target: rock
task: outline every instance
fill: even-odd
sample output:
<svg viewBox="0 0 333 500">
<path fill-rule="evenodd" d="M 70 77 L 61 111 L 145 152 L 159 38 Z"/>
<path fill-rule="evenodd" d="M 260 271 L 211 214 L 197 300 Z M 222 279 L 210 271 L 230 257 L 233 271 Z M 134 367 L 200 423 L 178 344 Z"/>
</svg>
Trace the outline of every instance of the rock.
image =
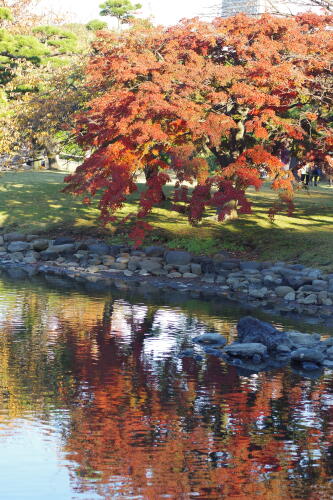
<svg viewBox="0 0 333 500">
<path fill-rule="evenodd" d="M 65 244 L 59 245 L 61 244 L 54 246 L 55 245 L 49 246 L 49 248 L 44 252 L 51 251 L 49 252 L 54 252 L 58 254 L 62 254 L 67 255 L 71 254 L 75 252 L 75 245 L 73 244 L 67 243 L 69 244 Z"/>
<path fill-rule="evenodd" d="M 275 292 L 278 297 L 285 297 L 287 294 L 295 292 L 293 288 L 288 286 L 279 286 L 275 288 Z"/>
<path fill-rule="evenodd" d="M 309 295 L 304 298 L 298 299 L 298 302 L 304 304 L 304 305 L 308 305 L 317 304 L 317 297 L 315 293 Z"/>
<path fill-rule="evenodd" d="M 276 351 L 281 354 L 289 354 L 291 351 L 290 347 L 287 345 L 281 344 L 276 347 Z"/>
<path fill-rule="evenodd" d="M 251 342 L 249 343 L 234 343 L 229 345 L 224 348 L 224 352 L 232 356 L 236 356 L 252 358 L 256 354 L 263 356 L 267 354 L 267 348 L 264 344 Z"/>
<path fill-rule="evenodd" d="M 30 245 L 28 242 L 22 241 L 13 241 L 8 245 L 7 250 L 10 252 L 20 252 L 30 249 Z"/>
<path fill-rule="evenodd" d="M 113 270 L 125 270 L 127 269 L 127 265 L 128 264 L 119 262 L 115 262 L 109 266 Z"/>
<path fill-rule="evenodd" d="M 144 260 L 139 263 L 141 268 L 141 269 L 145 270 L 149 272 L 153 272 L 158 271 L 162 269 L 162 266 L 160 262 L 152 260 L 147 259 L 145 260 Z"/>
<path fill-rule="evenodd" d="M 240 319 L 237 326 L 238 336 L 239 342 L 244 343 L 260 343 L 265 345 L 269 349 L 275 349 L 279 345 L 284 344 L 288 345 L 290 341 L 284 332 L 280 332 L 271 325 L 267 323 L 250 316 L 247 316 Z"/>
<path fill-rule="evenodd" d="M 70 237 L 57 237 L 53 242 L 53 246 L 69 244 L 74 244 L 76 240 Z"/>
<path fill-rule="evenodd" d="M 188 272 L 183 274 L 183 278 L 188 279 L 194 279 L 198 278 L 198 275 L 197 275 L 193 273 Z"/>
<path fill-rule="evenodd" d="M 211 284 L 215 282 L 215 276 L 216 275 L 207 273 L 203 275 L 201 279 L 202 279 L 203 282 L 207 283 L 211 283 Z"/>
<path fill-rule="evenodd" d="M 307 334 L 299 332 L 286 332 L 286 335 L 289 339 L 291 343 L 291 346 L 298 348 L 301 347 L 312 347 L 317 345 L 320 341 L 320 335 L 314 334 Z"/>
<path fill-rule="evenodd" d="M 39 252 L 45 250 L 49 247 L 49 240 L 45 239 L 38 239 L 33 241 L 32 241 L 31 245 L 34 250 Z"/>
<path fill-rule="evenodd" d="M 331 360 L 333 360 L 333 347 L 331 347 L 327 349 L 326 353 L 326 357 Z"/>
<path fill-rule="evenodd" d="M 103 242 L 95 242 L 97 243 L 92 243 L 88 245 L 87 246 L 88 251 L 91 253 L 95 253 L 101 255 L 110 254 L 110 246 Z"/>
<path fill-rule="evenodd" d="M 251 297 L 258 298 L 262 298 L 266 297 L 268 293 L 268 289 L 265 287 L 263 287 L 258 289 L 256 288 L 250 288 L 249 290 L 249 294 Z"/>
<path fill-rule="evenodd" d="M 124 275 L 128 277 L 133 276 L 133 272 L 128 270 L 125 270 L 124 273 Z"/>
<path fill-rule="evenodd" d="M 176 266 L 178 271 L 183 274 L 185 273 L 189 273 L 191 268 L 190 269 L 190 265 L 179 265 L 181 266 Z"/>
<path fill-rule="evenodd" d="M 232 259 L 228 260 L 218 263 L 218 266 L 216 266 L 216 269 L 218 273 L 221 270 L 229 270 L 238 269 L 239 267 L 239 261 L 237 260 L 230 260 Z"/>
<path fill-rule="evenodd" d="M 0 235 L 0 246 L 3 246 L 4 244 L 4 240 L 3 236 Z"/>
<path fill-rule="evenodd" d="M 109 250 L 110 251 L 106 252 L 115 257 L 121 253 L 123 247 L 119 245 L 111 245 L 109 246 Z M 104 245 L 106 244 L 104 243 L 103 243 Z"/>
<path fill-rule="evenodd" d="M 296 294 L 294 290 L 293 292 L 289 292 L 284 298 L 284 300 L 289 301 L 295 301 L 296 297 Z"/>
<path fill-rule="evenodd" d="M 320 291 L 321 290 L 327 290 L 328 288 L 328 282 L 324 280 L 316 279 L 315 278 L 312 282 L 312 284 L 316 289 Z"/>
<path fill-rule="evenodd" d="M 181 251 L 173 250 L 175 251 L 171 251 L 167 252 L 165 260 L 166 260 L 167 264 L 176 265 L 185 265 L 190 263 L 192 259 L 192 257 L 190 253 L 185 251 Z"/>
<path fill-rule="evenodd" d="M 248 270 L 258 270 L 262 269 L 262 264 L 261 262 L 251 261 L 245 261 L 239 263 L 241 269 L 245 271 Z"/>
<path fill-rule="evenodd" d="M 325 367 L 331 369 L 333 369 L 333 360 L 324 360 L 322 364 Z"/>
<path fill-rule="evenodd" d="M 306 361 L 302 363 L 302 368 L 307 371 L 313 371 L 318 370 L 318 364 L 312 362 Z"/>
<path fill-rule="evenodd" d="M 112 265 L 115 261 L 115 257 L 114 257 L 110 255 L 103 255 L 102 258 L 103 265 L 108 266 Z"/>
<path fill-rule="evenodd" d="M 121 264 L 125 264 L 127 265 L 130 259 L 130 257 L 128 256 L 121 256 L 116 259 L 116 262 Z"/>
<path fill-rule="evenodd" d="M 303 285 L 312 283 L 312 279 L 309 277 L 308 277 L 301 275 L 296 275 L 292 274 L 284 277 L 289 285 L 294 288 L 297 289 Z"/>
<path fill-rule="evenodd" d="M 33 234 L 29 234 L 25 236 L 25 240 L 29 242 L 31 242 L 31 241 L 39 239 L 39 235 Z"/>
<path fill-rule="evenodd" d="M 333 303 L 332 299 L 328 298 L 326 299 L 321 299 L 321 304 L 327 306 L 332 306 L 333 304 Z"/>
<path fill-rule="evenodd" d="M 26 239 L 26 235 L 22 233 L 16 232 L 11 232 L 3 235 L 4 241 L 8 242 L 25 241 Z"/>
<path fill-rule="evenodd" d="M 177 272 L 172 272 L 167 275 L 170 278 L 180 278 L 182 277 L 181 273 Z"/>
<path fill-rule="evenodd" d="M 304 362 L 305 361 L 314 362 L 320 364 L 321 364 L 324 359 L 324 356 L 322 352 L 318 350 L 307 348 L 299 348 L 291 353 L 291 359 L 294 361 Z"/>
<path fill-rule="evenodd" d="M 199 344 L 224 346 L 227 342 L 227 341 L 223 336 L 218 333 L 206 333 L 194 338 L 193 337 L 193 342 L 199 343 Z"/>
<path fill-rule="evenodd" d="M 202 274 L 202 270 L 201 265 L 196 263 L 192 263 L 191 266 L 191 271 L 193 274 L 200 275 Z"/>
<path fill-rule="evenodd" d="M 151 257 L 161 257 L 164 255 L 165 249 L 164 247 L 158 246 L 148 246 L 150 247 L 146 247 L 144 251 L 145 251 L 146 256 Z"/>
<path fill-rule="evenodd" d="M 257 353 L 252 356 L 252 362 L 257 365 L 262 362 L 262 356 L 259 354 Z"/>
</svg>

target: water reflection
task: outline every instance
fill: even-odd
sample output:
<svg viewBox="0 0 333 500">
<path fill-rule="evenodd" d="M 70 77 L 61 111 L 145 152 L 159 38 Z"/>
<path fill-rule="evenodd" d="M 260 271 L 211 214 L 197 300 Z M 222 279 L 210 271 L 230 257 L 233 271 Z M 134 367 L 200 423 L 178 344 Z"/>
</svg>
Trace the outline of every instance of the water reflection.
<svg viewBox="0 0 333 500">
<path fill-rule="evenodd" d="M 155 295 L 153 299 L 116 292 L 103 296 L 95 296 L 68 289 L 61 292 L 38 283 L 11 283 L 5 280 L 0 283 L 0 442 L 1 497 L 5 499 L 129 499 L 218 499 L 222 498 L 249 499 L 328 499 L 333 497 L 333 398 L 332 373 L 328 371 L 317 381 L 304 380 L 287 370 L 243 377 L 232 367 L 213 357 L 178 359 L 179 351 L 191 345 L 191 337 L 213 329 L 232 337 L 240 311 L 227 310 L 220 304 L 219 315 L 201 302 L 189 301 L 180 307 L 168 306 Z"/>
</svg>

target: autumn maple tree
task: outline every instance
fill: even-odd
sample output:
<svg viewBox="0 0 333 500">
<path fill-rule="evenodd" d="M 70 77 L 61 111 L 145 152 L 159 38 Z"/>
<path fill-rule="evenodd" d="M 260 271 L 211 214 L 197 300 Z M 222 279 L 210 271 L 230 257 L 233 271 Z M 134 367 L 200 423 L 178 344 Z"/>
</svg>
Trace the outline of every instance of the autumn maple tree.
<svg viewBox="0 0 333 500">
<path fill-rule="evenodd" d="M 98 95 L 89 104 L 87 111 L 78 116 L 76 130 L 78 140 L 83 147 L 90 151 L 90 155 L 74 174 L 68 177 L 66 190 L 78 194 L 86 194 L 85 201 L 96 195 L 100 196 L 101 219 L 105 222 L 112 220 L 116 212 L 137 189 L 136 176 L 145 171 L 147 180 L 145 188 L 140 194 L 138 211 L 133 216 L 135 227 L 131 235 L 137 242 L 141 242 L 148 225 L 144 219 L 163 198 L 163 186 L 175 179 L 171 209 L 187 214 L 191 224 L 200 221 L 207 209 L 215 209 L 221 222 L 232 212 L 250 213 L 251 207 L 245 192 L 251 186 L 261 188 L 263 171 L 272 182 L 272 188 L 280 193 L 280 202 L 292 210 L 293 176 L 283 161 L 286 156 L 324 161 L 333 145 L 331 105 L 332 101 L 332 17 L 307 13 L 293 18 L 284 18 L 265 15 L 258 19 L 240 15 L 211 22 L 188 20 L 167 29 L 149 27 L 141 30 L 128 30 L 121 33 L 102 32 L 94 45 L 94 52 L 87 69 L 88 86 Z"/>
</svg>

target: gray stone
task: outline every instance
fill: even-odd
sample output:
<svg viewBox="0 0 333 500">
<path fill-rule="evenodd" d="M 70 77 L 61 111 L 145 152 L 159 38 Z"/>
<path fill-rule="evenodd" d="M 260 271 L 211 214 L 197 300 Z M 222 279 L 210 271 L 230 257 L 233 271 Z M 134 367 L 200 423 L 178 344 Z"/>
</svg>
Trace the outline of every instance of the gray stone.
<svg viewBox="0 0 333 500">
<path fill-rule="evenodd" d="M 296 297 L 296 294 L 294 290 L 293 292 L 289 292 L 284 298 L 284 300 L 289 301 L 295 301 Z"/>
<path fill-rule="evenodd" d="M 9 242 L 19 241 L 23 241 L 26 240 L 26 235 L 22 233 L 16 232 L 11 232 L 3 235 L 4 241 Z"/>
<path fill-rule="evenodd" d="M 320 335 L 316 334 L 305 334 L 305 333 L 290 331 L 292 332 L 286 332 L 286 335 L 290 341 L 292 346 L 297 347 L 312 347 L 316 345 L 320 342 Z"/>
<path fill-rule="evenodd" d="M 188 279 L 194 279 L 198 278 L 198 275 L 197 275 L 193 273 L 188 272 L 183 274 L 183 278 Z"/>
<path fill-rule="evenodd" d="M 130 257 L 128 256 L 118 256 L 120 257 L 116 258 L 116 262 L 121 264 L 125 264 L 127 265 L 130 259 Z"/>
<path fill-rule="evenodd" d="M 304 304 L 304 305 L 308 305 L 317 304 L 317 298 L 316 294 L 312 293 L 314 294 L 310 294 L 304 298 L 300 299 L 298 299 L 298 302 Z"/>
<path fill-rule="evenodd" d="M 71 237 L 58 237 L 53 241 L 53 245 L 57 246 L 58 245 L 70 244 L 74 244 L 76 240 Z"/>
<path fill-rule="evenodd" d="M 302 363 L 302 368 L 307 371 L 311 371 L 318 370 L 318 364 L 312 362 L 306 361 Z"/>
<path fill-rule="evenodd" d="M 145 254 L 149 257 L 161 257 L 164 255 L 165 249 L 164 247 L 158 246 L 150 246 L 145 248 Z"/>
<path fill-rule="evenodd" d="M 151 272 L 157 271 L 162 269 L 162 268 L 161 264 L 157 261 L 146 259 L 142 261 L 141 260 L 140 265 L 141 269 Z"/>
<path fill-rule="evenodd" d="M 258 288 L 253 288 L 249 289 L 249 294 L 251 297 L 258 298 L 262 298 L 266 297 L 268 293 L 268 289 L 265 287 L 257 289 Z"/>
<path fill-rule="evenodd" d="M 39 252 L 45 250 L 49 247 L 49 240 L 45 239 L 39 239 L 32 241 L 32 243 L 31 244 L 33 249 Z"/>
<path fill-rule="evenodd" d="M 261 262 L 253 261 L 244 261 L 239 263 L 241 269 L 246 271 L 247 270 L 258 270 L 262 269 L 262 264 Z"/>
<path fill-rule="evenodd" d="M 8 245 L 7 250 L 10 252 L 21 252 L 26 250 L 30 248 L 30 244 L 28 242 L 20 241 L 13 241 Z"/>
<path fill-rule="evenodd" d="M 312 284 L 316 289 L 327 290 L 328 286 L 328 282 L 324 280 L 316 279 L 315 278 L 312 282 Z"/>
<path fill-rule="evenodd" d="M 231 270 L 239 268 L 239 261 L 237 260 L 227 260 L 229 261 L 220 262 L 218 267 L 217 269 L 218 273 L 220 270 Z"/>
<path fill-rule="evenodd" d="M 109 266 L 112 270 L 126 270 L 127 268 L 127 264 L 125 263 L 115 262 Z"/>
<path fill-rule="evenodd" d="M 324 360 L 322 363 L 323 366 L 330 369 L 333 369 L 333 360 Z"/>
<path fill-rule="evenodd" d="M 3 236 L 0 235 L 0 246 L 3 246 L 4 244 L 4 240 Z"/>
<path fill-rule="evenodd" d="M 185 273 L 189 273 L 191 269 L 190 265 L 179 265 L 181 266 L 177 266 L 177 270 L 181 273 L 183 274 Z"/>
<path fill-rule="evenodd" d="M 294 292 L 294 289 L 292 287 L 286 286 L 279 286 L 275 288 L 275 292 L 277 296 L 281 297 L 285 297 L 288 293 L 290 293 Z"/>
<path fill-rule="evenodd" d="M 226 353 L 233 356 L 248 357 L 252 358 L 256 354 L 263 356 L 267 354 L 267 347 L 260 343 L 234 343 L 225 347 L 224 350 Z"/>
<path fill-rule="evenodd" d="M 114 257 L 110 255 L 103 255 L 102 257 L 102 261 L 103 265 L 108 266 L 112 265 L 115 261 L 115 257 Z"/>
<path fill-rule="evenodd" d="M 226 346 L 224 345 L 228 342 L 227 341 L 221 334 L 217 333 L 206 333 L 194 338 L 193 337 L 193 342 L 199 343 L 200 344 Z"/>
<path fill-rule="evenodd" d="M 178 265 L 185 265 L 190 263 L 192 259 L 192 257 L 190 253 L 185 251 L 181 251 L 173 250 L 175 251 L 171 251 L 167 252 L 165 261 L 166 260 L 167 264 Z"/>
<path fill-rule="evenodd" d="M 172 272 L 167 275 L 170 278 L 180 278 L 182 277 L 181 273 L 177 272 Z"/>
<path fill-rule="evenodd" d="M 241 343 L 260 343 L 266 345 L 270 349 L 276 349 L 276 347 L 282 344 L 288 345 L 291 342 L 284 332 L 280 332 L 268 323 L 261 321 L 256 318 L 249 316 L 247 316 L 240 319 L 237 326 L 238 338 Z"/>
<path fill-rule="evenodd" d="M 333 360 L 333 347 L 329 347 L 326 352 L 326 356 L 328 359 Z"/>
<path fill-rule="evenodd" d="M 75 245 L 73 244 L 67 243 L 69 244 L 65 244 L 59 245 L 61 244 L 54 246 L 55 245 L 49 246 L 49 248 L 44 252 L 51 251 L 49 252 L 54 252 L 58 254 L 67 254 L 65 255 L 71 254 L 75 252 Z"/>
<path fill-rule="evenodd" d="M 39 235 L 33 234 L 29 234 L 27 235 L 26 235 L 25 239 L 26 241 L 31 242 L 31 241 L 39 239 Z"/>
<path fill-rule="evenodd" d="M 289 354 L 291 351 L 290 347 L 287 345 L 281 344 L 276 347 L 276 351 L 279 353 L 284 354 Z"/>
<path fill-rule="evenodd" d="M 95 253 L 101 255 L 110 254 L 110 246 L 103 242 L 95 242 L 97 243 L 92 243 L 88 245 L 87 246 L 88 251 L 92 253 Z"/>
<path fill-rule="evenodd" d="M 317 363 L 321 364 L 324 359 L 324 354 L 319 350 L 312 349 L 308 348 L 299 348 L 291 353 L 291 359 L 294 361 L 303 361 L 301 362 L 308 361 Z"/>
<path fill-rule="evenodd" d="M 128 270 L 125 270 L 124 273 L 124 275 L 128 277 L 133 276 L 133 272 Z"/>
<path fill-rule="evenodd" d="M 202 271 L 201 265 L 196 263 L 192 263 L 191 266 L 191 271 L 192 273 L 197 275 L 201 275 Z"/>
</svg>

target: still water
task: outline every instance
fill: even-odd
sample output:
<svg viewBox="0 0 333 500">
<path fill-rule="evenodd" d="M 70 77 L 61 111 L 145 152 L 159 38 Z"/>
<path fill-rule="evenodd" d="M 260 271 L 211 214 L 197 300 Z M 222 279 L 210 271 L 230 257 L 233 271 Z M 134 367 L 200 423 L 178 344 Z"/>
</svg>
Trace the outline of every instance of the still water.
<svg viewBox="0 0 333 500">
<path fill-rule="evenodd" d="M 0 499 L 5 500 L 181 499 L 329 499 L 333 497 L 333 372 L 327 370 L 319 380 L 304 380 L 289 369 L 244 376 L 217 358 L 204 356 L 200 359 L 179 359 L 178 354 L 183 348 L 192 347 L 191 338 L 206 331 L 218 331 L 232 340 L 237 321 L 245 312 L 240 308 L 211 300 L 206 302 L 175 293 L 169 296 L 145 289 L 136 291 L 115 289 L 103 294 L 93 290 L 73 289 L 59 279 L 50 278 L 46 281 L 15 280 L 0 274 Z M 264 317 L 280 327 L 316 331 L 314 326 L 291 324 L 288 320 Z M 325 337 L 331 332 L 320 331 Z"/>
</svg>

